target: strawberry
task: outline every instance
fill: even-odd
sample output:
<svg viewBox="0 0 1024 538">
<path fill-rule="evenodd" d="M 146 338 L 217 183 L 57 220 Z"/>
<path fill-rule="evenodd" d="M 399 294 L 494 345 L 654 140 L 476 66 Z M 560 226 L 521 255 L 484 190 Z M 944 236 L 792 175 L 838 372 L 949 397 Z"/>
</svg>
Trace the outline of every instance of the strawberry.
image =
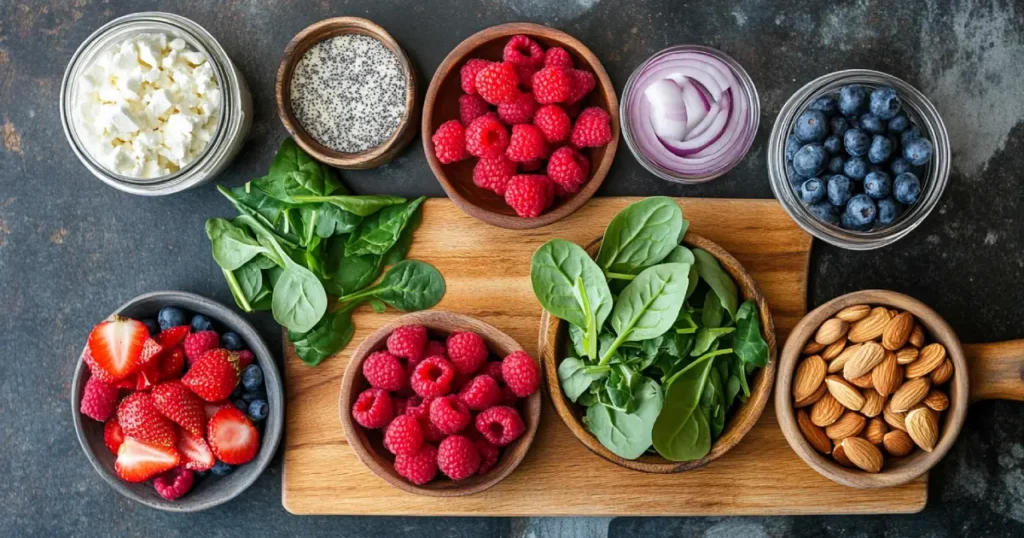
<svg viewBox="0 0 1024 538">
<path fill-rule="evenodd" d="M 111 320 L 105 321 L 95 326 L 88 338 L 88 358 L 84 358 L 92 371 L 101 381 L 114 382 L 126 378 L 138 369 L 149 330 L 140 321 L 114 316 Z"/>
<path fill-rule="evenodd" d="M 209 330 L 192 333 L 187 335 L 184 340 L 184 353 L 190 364 L 194 362 L 204 353 L 209 350 L 219 347 L 220 337 L 216 331 Z"/>
<path fill-rule="evenodd" d="M 151 395 L 146 392 L 135 392 L 126 397 L 121 403 L 118 409 L 117 419 L 125 434 L 143 442 L 172 447 L 177 443 L 177 433 L 175 425 L 161 414 L 155 406 Z"/>
<path fill-rule="evenodd" d="M 190 325 L 183 325 L 170 328 L 162 331 L 156 335 L 155 339 L 160 345 L 166 348 L 173 348 L 183 343 L 183 342 L 188 335 L 190 330 Z"/>
<path fill-rule="evenodd" d="M 251 461 L 258 453 L 260 441 L 258 432 L 248 417 L 239 410 L 233 407 L 223 407 L 209 420 L 207 428 L 207 440 L 217 459 L 231 465 L 240 465 Z"/>
<path fill-rule="evenodd" d="M 162 415 L 180 426 L 185 430 L 197 436 L 202 437 L 205 427 L 206 417 L 202 401 L 179 381 L 170 381 L 155 386 L 151 393 L 153 404 Z"/>
<path fill-rule="evenodd" d="M 182 430 L 177 449 L 181 456 L 184 462 L 185 468 L 194 471 L 206 471 L 213 467 L 215 460 L 213 453 L 205 440 L 201 434 L 197 436 L 192 434 L 186 430 Z"/>
<path fill-rule="evenodd" d="M 194 362 L 188 372 L 183 376 L 181 381 L 194 393 L 208 402 L 215 402 L 228 398 L 234 390 L 239 381 L 238 354 L 224 349 L 215 349 L 206 352 Z"/>
<path fill-rule="evenodd" d="M 159 360 L 158 367 L 158 371 L 157 380 L 164 381 L 180 378 L 185 361 L 185 355 L 182 347 L 176 347 L 169 352 L 162 355 Z"/>
<path fill-rule="evenodd" d="M 155 364 L 157 360 L 167 348 L 163 347 L 155 340 L 151 338 L 146 338 L 143 347 L 139 361 L 140 369 L 150 364 Z"/>
<path fill-rule="evenodd" d="M 118 477 L 128 482 L 142 482 L 156 475 L 178 466 L 180 462 L 180 456 L 176 448 L 146 443 L 135 438 L 129 436 L 124 438 L 123 443 L 120 445 L 115 463 L 115 471 Z"/>
<path fill-rule="evenodd" d="M 122 429 L 116 418 L 111 418 L 104 424 L 104 441 L 108 449 L 116 456 L 123 442 L 125 437 Z"/>
<path fill-rule="evenodd" d="M 208 422 L 219 410 L 225 407 L 233 407 L 229 400 L 223 400 L 218 402 L 203 402 L 204 413 Z"/>
<path fill-rule="evenodd" d="M 165 348 L 151 338 L 147 338 L 143 350 L 139 369 L 135 376 L 135 386 L 127 388 L 143 391 L 151 389 L 154 385 L 160 381 L 159 376 L 159 363 L 164 353 L 168 348 Z"/>
</svg>

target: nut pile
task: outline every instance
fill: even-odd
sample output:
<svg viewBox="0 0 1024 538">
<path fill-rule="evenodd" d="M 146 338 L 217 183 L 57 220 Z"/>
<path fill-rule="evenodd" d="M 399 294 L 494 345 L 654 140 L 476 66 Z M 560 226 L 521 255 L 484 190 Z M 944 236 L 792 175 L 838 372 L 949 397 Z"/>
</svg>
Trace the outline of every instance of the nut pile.
<svg viewBox="0 0 1024 538">
<path fill-rule="evenodd" d="M 814 448 L 842 465 L 876 473 L 882 471 L 885 457 L 905 457 L 918 447 L 930 453 L 938 441 L 941 413 L 949 407 L 949 396 L 940 388 L 953 378 L 954 368 L 942 343 L 926 343 L 925 331 L 912 314 L 878 306 L 856 305 L 845 308 L 821 325 L 802 351 L 805 356 L 796 368 L 792 390 L 800 430 Z"/>
</svg>

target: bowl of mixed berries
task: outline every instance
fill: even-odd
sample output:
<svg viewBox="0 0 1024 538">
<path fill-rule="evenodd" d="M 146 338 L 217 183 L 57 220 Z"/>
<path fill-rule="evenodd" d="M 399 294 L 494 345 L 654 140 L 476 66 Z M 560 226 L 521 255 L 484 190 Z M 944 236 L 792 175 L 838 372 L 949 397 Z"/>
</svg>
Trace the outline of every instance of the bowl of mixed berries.
<svg viewBox="0 0 1024 538">
<path fill-rule="evenodd" d="M 495 327 L 467 316 L 439 310 L 408 314 L 374 332 L 354 351 L 341 385 L 340 416 L 346 439 L 358 458 L 376 475 L 404 491 L 423 495 L 453 497 L 476 493 L 494 486 L 513 471 L 526 455 L 539 426 L 541 370 L 538 363 L 511 338 Z"/>
<path fill-rule="evenodd" d="M 591 197 L 603 181 L 611 165 L 619 139 L 618 100 L 605 70 L 591 51 L 574 37 L 546 26 L 526 23 L 514 23 L 490 27 L 469 37 L 452 50 L 435 72 L 426 95 L 421 129 L 424 147 L 430 167 L 453 202 L 468 214 L 496 226 L 518 229 L 542 227 L 573 213 Z"/>
<path fill-rule="evenodd" d="M 181 292 L 154 292 L 133 299 L 91 329 L 76 369 L 72 389 L 74 423 L 83 450 L 101 476 L 121 494 L 154 508 L 182 512 L 206 509 L 232 499 L 254 482 L 270 461 L 280 441 L 283 418 L 283 399 L 280 375 L 269 351 L 253 327 L 226 307 L 197 295 Z"/>
</svg>

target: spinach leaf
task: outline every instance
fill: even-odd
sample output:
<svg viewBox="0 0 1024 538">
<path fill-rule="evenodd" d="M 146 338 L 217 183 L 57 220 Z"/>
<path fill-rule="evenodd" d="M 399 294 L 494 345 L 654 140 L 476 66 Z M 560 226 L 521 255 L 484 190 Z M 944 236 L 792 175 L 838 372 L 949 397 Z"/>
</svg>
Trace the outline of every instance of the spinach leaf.
<svg viewBox="0 0 1024 538">
<path fill-rule="evenodd" d="M 673 248 L 663 261 L 665 263 L 684 263 L 692 265 L 695 263 L 695 258 L 693 252 L 687 247 L 682 245 L 678 245 Z"/>
<path fill-rule="evenodd" d="M 296 197 L 305 195 L 328 196 L 341 188 L 329 167 L 316 161 L 298 146 L 292 138 L 284 140 L 271 165 L 268 175 L 252 182 L 255 187 L 271 197 L 287 203 L 301 203 Z"/>
<path fill-rule="evenodd" d="M 262 217 L 268 225 L 273 226 L 273 223 L 277 221 L 282 211 L 290 206 L 286 204 L 268 196 L 260 190 L 251 188 L 247 190 L 245 187 L 237 187 L 229 190 L 233 197 L 237 202 L 244 205 Z"/>
<path fill-rule="evenodd" d="M 327 298 L 325 290 L 318 279 L 310 270 L 295 263 L 288 259 L 285 269 L 275 285 L 272 297 L 272 309 L 275 320 L 280 324 L 292 331 L 302 333 L 310 330 L 322 319 L 327 307 Z"/>
<path fill-rule="evenodd" d="M 568 332 L 570 339 L 571 348 L 576 357 L 587 357 L 586 349 L 584 345 L 584 330 L 577 326 L 572 324 L 568 324 Z"/>
<path fill-rule="evenodd" d="M 262 270 L 270 269 L 277 266 L 276 262 L 265 253 L 254 257 L 249 263 L 252 263 Z"/>
<path fill-rule="evenodd" d="M 698 407 L 712 368 L 712 354 L 703 356 L 669 380 L 662 411 L 655 423 L 652 432 L 652 441 L 655 448 L 662 457 L 672 461 L 690 461 L 702 458 L 711 450 L 711 433 L 708 418 Z"/>
<path fill-rule="evenodd" d="M 722 326 L 724 315 L 724 308 L 713 290 L 707 293 L 702 310 L 702 322 L 705 327 L 712 328 Z"/>
<path fill-rule="evenodd" d="M 250 261 L 234 271 L 235 278 L 238 282 L 240 290 L 250 304 L 255 300 L 257 296 L 264 288 L 263 284 L 262 271 L 254 261 Z"/>
<path fill-rule="evenodd" d="M 622 342 L 643 340 L 660 336 L 671 328 L 678 316 L 683 303 L 687 282 L 688 265 L 682 264 L 666 263 L 645 269 L 626 287 L 615 302 L 610 318 L 610 325 L 617 335 L 615 342 L 607 353 L 602 353 L 601 363 L 606 364 L 611 354 Z"/>
<path fill-rule="evenodd" d="M 364 219 L 357 229 L 349 237 L 345 247 L 345 256 L 355 256 L 367 254 L 381 255 L 387 252 L 398 240 L 402 232 L 410 221 L 413 215 L 426 198 L 421 197 L 412 201 L 387 207 L 374 214 L 369 218 Z"/>
<path fill-rule="evenodd" d="M 567 357 L 559 364 L 558 371 L 558 376 L 564 393 L 571 401 L 576 402 L 581 395 L 588 390 L 593 380 L 584 370 L 584 364 L 582 360 L 574 357 Z"/>
<path fill-rule="evenodd" d="M 618 213 L 609 224 L 605 231 L 601 247 L 597 257 L 597 264 L 607 273 L 626 275 L 635 275 L 643 269 L 660 262 L 678 245 L 686 230 L 686 222 L 682 217 L 682 210 L 675 201 L 666 197 L 652 197 L 631 204 Z"/>
<path fill-rule="evenodd" d="M 222 269 L 233 270 L 237 269 L 255 257 L 267 251 L 257 240 L 250 236 L 246 229 L 222 218 L 211 218 L 206 221 L 206 233 L 211 242 L 213 258 Z"/>
<path fill-rule="evenodd" d="M 382 267 L 387 266 L 394 265 L 406 258 L 411 247 L 415 231 L 418 229 L 422 221 L 423 211 L 422 204 L 413 213 L 398 239 L 394 244 L 384 255 L 381 261 Z"/>
<path fill-rule="evenodd" d="M 336 310 L 325 315 L 321 321 L 309 331 L 304 333 L 292 331 L 288 331 L 288 336 L 294 345 L 297 354 L 308 366 L 314 366 L 343 349 L 350 341 L 354 333 L 354 326 L 351 318 L 354 305 Z"/>
<path fill-rule="evenodd" d="M 392 267 L 378 284 L 359 292 L 341 297 L 337 300 L 342 303 L 374 297 L 401 311 L 414 311 L 427 309 L 438 303 L 445 293 L 445 281 L 436 268 L 424 262 L 413 260 L 405 260 Z"/>
<path fill-rule="evenodd" d="M 712 346 L 716 340 L 735 331 L 735 327 L 715 328 L 703 327 L 697 333 L 696 340 L 691 355 L 698 356 L 707 352 Z"/>
<path fill-rule="evenodd" d="M 633 392 L 636 385 L 640 381 L 641 377 L 638 372 L 626 365 L 620 363 L 611 368 L 606 387 L 608 397 L 611 407 L 626 413 L 633 413 L 636 409 L 637 403 L 633 396 Z"/>
<path fill-rule="evenodd" d="M 756 303 L 752 299 L 743 303 L 737 311 L 736 320 L 736 333 L 733 338 L 733 347 L 737 356 L 743 363 L 761 367 L 767 366 L 769 359 L 769 349 L 761 334 L 761 326 Z"/>
<path fill-rule="evenodd" d="M 585 420 L 588 429 L 606 447 L 618 456 L 628 459 L 635 459 L 644 454 L 651 445 L 652 428 L 662 409 L 663 397 L 661 388 L 654 380 L 645 377 L 638 382 L 633 396 L 637 404 L 636 409 L 633 413 L 627 413 L 596 403 L 588 406 Z"/>
<path fill-rule="evenodd" d="M 382 301 L 376 298 L 370 298 L 367 302 L 376 313 L 383 313 L 386 311 L 387 305 Z"/>
<path fill-rule="evenodd" d="M 298 194 L 291 196 L 291 201 L 302 204 L 311 203 L 324 203 L 331 204 L 342 210 L 349 212 L 360 217 L 366 217 L 376 213 L 382 209 L 406 203 L 406 199 L 401 197 L 381 195 L 336 195 L 328 196 L 312 194 Z"/>
<path fill-rule="evenodd" d="M 331 204 L 307 204 L 302 207 L 304 212 L 316 211 L 315 233 L 323 238 L 327 238 L 337 235 L 350 233 L 355 230 L 358 225 L 362 221 L 362 217 L 341 209 Z"/>
<path fill-rule="evenodd" d="M 709 418 L 710 432 L 711 439 L 714 440 L 718 438 L 724 428 L 725 422 L 725 417 L 727 408 L 724 399 L 723 387 L 721 374 L 719 369 L 716 367 L 711 369 L 705 389 L 701 399 L 701 410 Z M 716 359 L 712 359 L 712 362 L 717 363 Z"/>
<path fill-rule="evenodd" d="M 696 260 L 695 266 L 701 279 L 708 283 L 719 299 L 722 305 L 732 318 L 736 320 L 737 298 L 737 288 L 731 277 L 723 270 L 717 260 L 709 253 L 701 249 L 692 250 Z"/>
</svg>

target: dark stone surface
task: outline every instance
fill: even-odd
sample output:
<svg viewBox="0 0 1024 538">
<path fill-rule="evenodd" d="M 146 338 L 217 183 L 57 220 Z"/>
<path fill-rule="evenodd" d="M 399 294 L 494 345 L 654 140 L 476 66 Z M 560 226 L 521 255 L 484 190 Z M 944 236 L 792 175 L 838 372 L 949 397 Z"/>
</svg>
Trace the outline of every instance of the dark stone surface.
<svg viewBox="0 0 1024 538">
<path fill-rule="evenodd" d="M 571 535 L 848 536 L 1024 536 L 1024 409 L 1019 403 L 985 402 L 973 406 L 960 441 L 932 475 L 929 506 L 920 515 L 780 518 L 594 519 L 474 519 L 294 517 L 281 508 L 279 461 L 242 497 L 217 509 L 189 516 L 160 513 L 122 499 L 95 474 L 80 451 L 71 426 L 68 393 L 74 360 L 91 325 L 126 299 L 156 289 L 187 289 L 230 304 L 231 297 L 209 255 L 202 224 L 207 217 L 233 214 L 211 185 L 169 197 L 143 198 L 120 193 L 96 181 L 72 154 L 59 124 L 58 95 L 62 73 L 76 46 L 97 27 L 118 15 L 152 8 L 180 13 L 207 27 L 235 60 L 255 95 L 256 120 L 246 147 L 221 181 L 235 186 L 263 171 L 284 134 L 275 112 L 272 83 L 283 46 L 303 26 L 329 16 L 360 15 L 382 24 L 403 44 L 426 80 L 450 49 L 473 32 L 500 22 L 528 20 L 559 26 L 588 44 L 603 62 L 619 89 L 635 66 L 652 53 L 677 43 L 700 43 L 722 48 L 746 67 L 760 90 L 763 115 L 758 138 L 748 158 L 729 175 L 701 188 L 670 185 L 643 172 L 624 145 L 600 194 L 742 197 L 771 198 L 765 170 L 765 145 L 776 113 L 791 92 L 816 76 L 847 67 L 877 68 L 900 76 L 929 94 L 947 121 L 954 149 L 954 173 L 938 210 L 913 234 L 893 246 L 868 253 L 847 252 L 816 243 L 812 263 L 812 306 L 845 292 L 874 286 L 902 291 L 924 300 L 945 316 L 967 343 L 1021 337 L 1024 232 L 1018 171 L 1024 164 L 1024 104 L 1018 95 L 1024 84 L 1024 12 L 1018 3 L 989 0 L 818 3 L 812 0 L 708 2 L 581 0 L 504 0 L 280 2 L 205 1 L 125 2 L 90 0 L 0 1 L 0 261 L 0 518 L 5 536 L 105 535 L 218 536 L 308 535 L 483 536 Z M 424 160 L 418 139 L 406 153 L 383 169 L 342 174 L 358 192 L 443 195 Z M 273 347 L 280 343 L 274 321 L 267 315 L 254 317 Z"/>
</svg>

